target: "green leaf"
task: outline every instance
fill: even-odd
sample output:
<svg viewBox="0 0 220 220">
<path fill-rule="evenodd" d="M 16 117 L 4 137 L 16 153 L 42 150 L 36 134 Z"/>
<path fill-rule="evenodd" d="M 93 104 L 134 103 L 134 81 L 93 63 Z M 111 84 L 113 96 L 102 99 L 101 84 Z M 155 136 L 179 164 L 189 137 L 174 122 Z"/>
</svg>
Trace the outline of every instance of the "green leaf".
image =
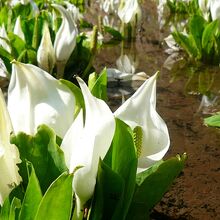
<svg viewBox="0 0 220 220">
<path fill-rule="evenodd" d="M 124 183 L 123 179 L 102 161 L 100 160 L 98 169 L 97 180 L 94 197 L 93 199 L 91 212 L 89 218 L 91 220 L 100 220 L 104 219 L 107 220 L 112 219 L 113 215 L 115 211 L 120 205 L 121 197 L 123 196 L 124 190 Z"/>
<path fill-rule="evenodd" d="M 132 199 L 135 188 L 136 179 L 137 165 L 137 158 L 135 146 L 133 137 L 133 133 L 131 129 L 127 124 L 122 121 L 118 119 L 116 119 L 116 129 L 112 144 L 112 163 L 111 161 L 112 166 L 112 170 L 122 177 L 125 183 L 124 196 L 124 197 L 121 201 L 121 207 L 117 209 L 117 210 L 114 215 L 114 219 L 125 219 Z"/>
<path fill-rule="evenodd" d="M 0 56 L 2 60 L 3 60 L 6 67 L 9 73 L 10 71 L 11 73 L 12 66 L 11 68 L 11 63 L 10 63 L 14 58 L 11 54 L 2 47 L 0 45 Z"/>
<path fill-rule="evenodd" d="M 63 152 L 60 148 L 56 143 L 56 136 L 54 131 L 45 125 L 38 126 L 37 132 L 35 136 L 31 136 L 21 132 L 16 135 L 11 136 L 11 143 L 15 144 L 18 148 L 22 162 L 19 166 L 20 168 L 20 173 L 22 177 L 24 185 L 27 185 L 28 179 L 27 181 L 26 161 L 30 161 L 32 163 L 41 186 L 42 192 L 45 192 L 51 183 L 62 173 L 67 170 L 66 166 Z"/>
<path fill-rule="evenodd" d="M 37 56 L 36 51 L 34 49 L 30 48 L 31 49 L 24 49 L 20 54 L 17 59 L 17 61 L 21 62 L 26 63 L 36 64 L 37 62 L 36 58 Z"/>
<path fill-rule="evenodd" d="M 186 159 L 186 155 L 184 153 L 182 157 L 178 155 L 172 158 L 165 161 L 161 161 L 151 167 L 147 170 L 137 175 L 137 183 L 136 188 L 132 202 L 126 220 L 144 219 L 143 216 L 147 219 L 149 219 L 149 212 L 161 199 L 164 194 L 168 189 L 171 185 L 174 180 L 180 173 L 184 167 L 184 163 Z"/>
<path fill-rule="evenodd" d="M 199 60 L 202 56 L 202 36 L 204 28 L 206 23 L 205 19 L 201 16 L 197 15 L 194 15 L 190 21 L 189 24 L 189 30 L 193 37 L 199 53 Z"/>
<path fill-rule="evenodd" d="M 177 43 L 181 47 L 187 52 L 190 57 L 197 57 L 198 55 L 198 50 L 195 43 L 194 39 L 192 35 L 187 36 L 180 32 L 176 32 L 178 31 L 174 32 L 173 31 L 172 35 Z"/>
<path fill-rule="evenodd" d="M 10 43 L 10 44 L 12 51 L 13 56 L 17 59 L 20 54 L 25 48 L 25 42 L 18 36 L 11 32 L 7 34 L 9 35 L 8 36 Z"/>
<path fill-rule="evenodd" d="M 220 127 L 220 112 L 217 114 L 204 119 L 204 123 L 209 126 L 216 127 Z"/>
<path fill-rule="evenodd" d="M 210 55 L 214 45 L 215 41 L 216 32 L 217 32 L 219 26 L 219 22 L 220 21 L 216 20 L 212 22 L 205 27 L 202 37 L 202 47 L 205 53 L 205 57 L 206 56 L 210 57 L 208 56 Z"/>
<path fill-rule="evenodd" d="M 21 207 L 21 203 L 20 199 L 19 199 L 15 197 L 14 197 L 11 203 L 9 218 L 9 220 L 13 220 L 17 219 L 17 217 L 19 213 Z"/>
<path fill-rule="evenodd" d="M 35 216 L 38 209 L 38 207 L 42 198 L 42 194 L 38 179 L 35 173 L 35 171 L 32 165 L 31 164 L 29 165 L 31 169 L 30 171 L 31 173 L 30 175 L 28 185 L 25 194 L 22 204 L 21 210 L 19 216 L 19 220 L 29 220 L 34 219 Z"/>
<path fill-rule="evenodd" d="M 10 207 L 10 202 L 9 198 L 10 197 L 6 198 L 4 202 L 2 207 L 1 208 L 0 219 L 3 220 L 8 220 L 9 219 Z"/>
<path fill-rule="evenodd" d="M 105 68 L 100 74 L 93 73 L 89 75 L 88 85 L 91 92 L 94 96 L 98 98 L 106 101 L 107 99 L 107 73 Z"/>
<path fill-rule="evenodd" d="M 64 173 L 58 177 L 51 185 L 46 192 L 42 199 L 37 212 L 36 216 L 33 220 L 40 220 L 44 219 L 51 220 L 69 220 L 71 215 L 73 196 L 73 191 L 72 186 L 73 174 L 69 175 L 69 174 Z"/>
</svg>

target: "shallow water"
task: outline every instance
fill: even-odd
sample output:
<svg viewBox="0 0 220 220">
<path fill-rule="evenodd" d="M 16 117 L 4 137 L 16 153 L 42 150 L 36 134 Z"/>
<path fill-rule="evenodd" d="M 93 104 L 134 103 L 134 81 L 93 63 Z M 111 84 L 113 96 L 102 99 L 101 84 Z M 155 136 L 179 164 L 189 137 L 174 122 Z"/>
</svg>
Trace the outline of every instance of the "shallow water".
<svg viewBox="0 0 220 220">
<path fill-rule="evenodd" d="M 127 44 L 124 48 L 120 45 L 105 48 L 100 51 L 94 64 L 99 71 L 105 67 L 116 67 L 116 59 L 123 53 L 130 53 L 138 63 L 136 72 L 145 71 L 149 76 L 160 70 L 160 76 L 157 86 L 157 109 L 159 113 L 166 122 L 169 129 L 171 141 L 170 149 L 166 157 L 174 156 L 179 153 L 187 152 L 188 158 L 183 174 L 178 178 L 169 191 L 155 208 L 152 214 L 152 219 L 197 219 L 199 220 L 220 219 L 219 197 L 220 193 L 220 131 L 214 128 L 205 127 L 202 119 L 212 113 L 220 110 L 220 69 L 206 66 L 199 67 L 192 65 L 188 68 L 183 67 L 183 65 L 176 67 L 175 71 L 170 71 L 163 67 L 163 65 L 168 56 L 164 51 L 163 38 L 168 35 L 167 29 L 160 30 L 157 20 L 156 4 L 150 1 L 145 1 L 142 5 L 143 16 L 142 19 L 142 24 L 138 32 L 135 45 L 131 45 Z M 121 103 L 122 98 L 121 93 L 125 94 L 125 98 L 139 87 L 142 82 L 132 82 L 111 83 L 109 86 L 109 102 L 113 110 L 117 108 Z M 97 24 L 97 9 L 87 12 L 87 18 L 95 24 Z M 201 93 L 202 92 L 216 97 L 210 105 L 208 105 L 205 98 Z M 192 71 L 195 69 L 197 70 L 193 76 Z M 207 73 L 202 72 L 205 68 Z"/>
</svg>

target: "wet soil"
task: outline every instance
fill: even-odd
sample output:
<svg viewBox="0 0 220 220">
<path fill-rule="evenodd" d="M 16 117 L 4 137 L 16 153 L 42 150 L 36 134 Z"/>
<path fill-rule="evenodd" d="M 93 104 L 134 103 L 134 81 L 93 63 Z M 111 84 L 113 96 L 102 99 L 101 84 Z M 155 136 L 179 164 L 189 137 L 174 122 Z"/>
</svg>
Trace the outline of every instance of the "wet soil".
<svg viewBox="0 0 220 220">
<path fill-rule="evenodd" d="M 169 191 L 164 196 L 160 203 L 152 211 L 151 218 L 155 220 L 177 219 L 194 220 L 220 220 L 220 130 L 213 128 L 207 127 L 203 124 L 203 120 L 207 113 L 214 112 L 220 109 L 219 103 L 212 106 L 208 110 L 200 106 L 203 95 L 193 91 L 189 94 L 185 89 L 188 78 L 183 71 L 180 77 L 175 81 L 171 83 L 172 74 L 162 66 L 168 55 L 164 52 L 163 39 L 168 33 L 164 30 L 160 30 L 157 20 L 156 6 L 154 2 L 148 1 L 144 1 L 142 8 L 143 13 L 142 24 L 138 32 L 135 45 L 126 45 L 122 53 L 128 53 L 135 54 L 135 60 L 139 62 L 136 72 L 143 71 L 150 75 L 154 74 L 158 69 L 161 73 L 157 86 L 157 109 L 159 113 L 168 125 L 171 142 L 170 148 L 165 158 L 186 152 L 188 157 L 183 173 L 178 177 Z M 117 108 L 121 103 L 122 98 L 121 93 L 130 94 L 143 82 L 129 82 L 113 83 L 109 85 L 109 102 L 113 110 Z M 95 66 L 99 70 L 106 66 L 109 67 L 116 67 L 115 62 L 122 52 L 122 45 L 118 45 L 113 47 L 108 47 L 100 51 Z M 220 69 L 216 68 L 216 82 L 213 90 L 215 95 L 219 96 L 220 90 Z M 90 18 L 95 23 L 96 18 L 91 16 Z"/>
</svg>

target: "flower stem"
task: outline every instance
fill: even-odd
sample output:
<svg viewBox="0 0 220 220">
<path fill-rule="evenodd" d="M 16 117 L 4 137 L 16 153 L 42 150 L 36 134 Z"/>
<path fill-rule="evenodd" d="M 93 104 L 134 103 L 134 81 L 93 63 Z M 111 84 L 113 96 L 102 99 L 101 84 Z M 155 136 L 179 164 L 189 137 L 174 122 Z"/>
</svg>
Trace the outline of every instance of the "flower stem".
<svg viewBox="0 0 220 220">
<path fill-rule="evenodd" d="M 84 206 L 81 202 L 79 198 L 76 196 L 76 202 L 74 212 L 72 218 L 72 220 L 83 220 L 84 212 Z"/>
<path fill-rule="evenodd" d="M 66 62 L 67 61 L 57 61 L 56 64 L 57 75 L 56 78 L 59 79 L 64 77 L 64 73 Z"/>
</svg>

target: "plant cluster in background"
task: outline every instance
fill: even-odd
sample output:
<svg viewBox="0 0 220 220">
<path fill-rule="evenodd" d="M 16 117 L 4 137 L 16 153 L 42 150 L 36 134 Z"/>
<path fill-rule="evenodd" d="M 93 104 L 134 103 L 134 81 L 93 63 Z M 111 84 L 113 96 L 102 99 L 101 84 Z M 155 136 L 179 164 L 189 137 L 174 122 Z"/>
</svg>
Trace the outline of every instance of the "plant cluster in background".
<svg viewBox="0 0 220 220">
<path fill-rule="evenodd" d="M 217 105 L 219 94 L 219 83 L 218 85 L 220 56 L 219 50 L 220 46 L 220 38 L 219 19 L 218 11 L 220 7 L 219 1 L 213 0 L 193 0 L 183 1 L 173 0 L 168 1 L 164 0 L 165 1 L 159 1 L 158 6 L 158 17 L 161 30 L 162 29 L 168 27 L 171 33 L 164 40 L 166 46 L 166 51 L 169 55 L 163 66 L 170 71 L 171 71 L 172 77 L 171 81 L 173 82 L 184 74 L 188 79 L 185 85 L 185 93 L 188 94 L 201 95 L 202 99 L 198 111 L 202 111 L 206 114 L 214 113 L 207 110 L 209 107 Z"/>
</svg>

